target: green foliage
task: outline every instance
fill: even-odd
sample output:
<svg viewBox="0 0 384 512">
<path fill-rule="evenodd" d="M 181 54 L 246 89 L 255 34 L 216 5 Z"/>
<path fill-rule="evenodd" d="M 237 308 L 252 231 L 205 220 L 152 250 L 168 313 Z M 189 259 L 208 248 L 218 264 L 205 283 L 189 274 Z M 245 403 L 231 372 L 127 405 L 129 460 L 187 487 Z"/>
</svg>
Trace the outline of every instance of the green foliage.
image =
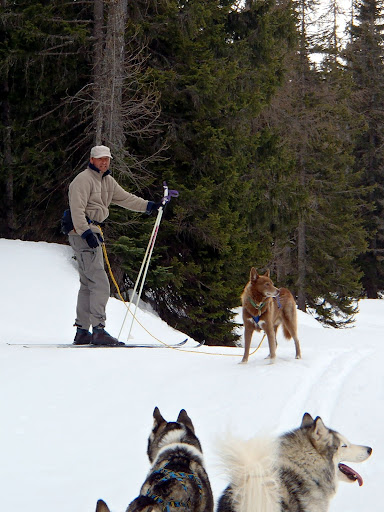
<svg viewBox="0 0 384 512">
<path fill-rule="evenodd" d="M 369 298 L 377 298 L 384 289 L 384 225 L 383 221 L 384 209 L 384 125 L 382 113 L 382 107 L 384 99 L 384 66 L 382 58 L 384 46 L 384 35 L 382 22 L 383 10 L 383 2 L 379 0 L 364 0 L 358 4 L 355 20 L 350 29 L 351 33 L 351 40 L 346 50 L 347 66 L 354 83 L 354 90 L 351 100 L 351 104 L 362 120 L 362 128 L 355 138 L 355 169 L 359 171 L 361 175 L 360 187 L 369 191 L 368 199 L 363 209 L 364 225 L 368 239 L 368 247 L 359 255 L 359 262 L 364 274 L 362 280 L 365 293 Z"/>
<path fill-rule="evenodd" d="M 112 249 L 115 254 L 120 256 L 122 262 L 121 266 L 126 274 L 126 287 L 133 288 L 140 271 L 145 254 L 145 249 L 143 248 L 148 240 L 141 237 L 138 239 L 125 236 L 121 236 L 113 245 Z M 157 253 L 152 255 L 150 262 L 150 270 L 147 276 L 145 284 L 145 290 L 166 286 L 172 277 L 172 267 L 163 267 L 155 263 L 161 258 Z M 128 277 L 131 276 L 132 280 Z"/>
<path fill-rule="evenodd" d="M 86 46 L 90 32 L 88 22 L 81 23 L 86 13 L 80 5 L 54 1 L 48 2 L 26 0 L 18 3 L 8 2 L 8 7 L 0 9 L 0 22 L 2 33 L 0 40 L 0 66 L 3 107 L 9 109 L 10 122 L 3 118 L 0 128 L 2 143 L 0 149 L 3 156 L 9 152 L 11 156 L 0 175 L 0 186 L 13 188 L 13 203 L 9 204 L 9 198 L 5 198 L 0 205 L 2 219 L 6 218 L 5 212 L 13 208 L 16 222 L 13 231 L 9 232 L 10 227 L 0 223 L 0 230 L 8 235 L 35 239 L 44 238 L 49 240 L 57 236 L 60 216 L 65 204 L 63 193 L 68 182 L 68 156 L 63 151 L 77 134 L 76 121 L 64 102 L 64 98 L 76 89 L 85 77 L 87 54 Z M 11 133 L 6 145 L 6 133 Z"/>
<path fill-rule="evenodd" d="M 164 222 L 159 233 L 160 245 L 165 248 L 160 262 L 164 267 L 172 266 L 172 275 L 167 287 L 153 289 L 151 293 L 156 308 L 167 321 L 189 333 L 197 339 L 205 339 L 207 343 L 226 344 L 234 340 L 232 318 L 232 309 L 239 304 L 240 293 L 247 279 L 249 269 L 256 259 L 264 262 L 270 253 L 265 236 L 250 229 L 249 214 L 256 207 L 264 207 L 262 195 L 252 190 L 252 181 L 247 178 L 259 146 L 258 138 L 252 136 L 252 121 L 268 103 L 283 75 L 282 58 L 287 47 L 287 40 L 294 35 L 294 22 L 290 9 L 277 8 L 273 2 L 256 2 L 250 12 L 233 12 L 231 2 L 192 0 L 186 2 L 159 2 L 153 11 L 147 2 L 138 2 L 133 9 L 131 32 L 146 36 L 151 54 L 148 64 L 161 94 L 161 105 L 164 118 L 168 123 L 168 161 L 155 167 L 156 174 L 180 191 L 180 197 L 172 202 L 166 211 Z"/>
<path fill-rule="evenodd" d="M 272 106 L 265 115 L 264 132 L 269 133 L 269 158 L 261 158 L 276 167 L 275 181 L 271 186 L 276 193 L 277 202 L 283 198 L 279 208 L 287 213 L 286 221 L 281 217 L 276 220 L 277 228 L 274 234 L 274 254 L 272 267 L 276 272 L 280 285 L 285 285 L 297 295 L 300 309 L 312 308 L 320 321 L 334 327 L 342 327 L 351 323 L 355 310 L 354 301 L 361 293 L 361 272 L 356 262 L 359 253 L 366 249 L 365 232 L 363 225 L 363 208 L 366 198 L 366 191 L 359 187 L 360 174 L 354 167 L 353 148 L 353 137 L 360 130 L 361 121 L 349 106 L 351 83 L 345 70 L 332 59 L 321 69 L 315 69 L 309 62 L 310 47 L 306 46 L 306 52 L 290 56 L 288 79 L 272 102 Z M 279 168 L 286 163 L 285 182 Z"/>
<path fill-rule="evenodd" d="M 132 96 L 131 111 L 135 117 L 135 104 L 151 90 L 160 97 L 161 114 L 152 131 L 136 129 L 149 120 L 141 109 L 126 138 L 127 165 L 151 161 L 141 178 L 123 172 L 116 178 L 126 190 L 156 201 L 161 198 L 163 180 L 181 193 L 165 209 L 143 293 L 168 323 L 209 344 L 233 344 L 233 313 L 252 265 L 261 270 L 270 267 L 279 286 L 288 286 L 297 296 L 301 309 L 310 308 L 327 326 L 349 325 L 353 318 L 356 298 L 361 295 L 361 279 L 382 289 L 383 209 L 382 100 L 381 28 L 377 30 L 378 39 L 370 42 L 363 23 L 354 29 L 347 70 L 338 61 L 335 48 L 317 38 L 317 48 L 330 48 L 322 64 L 314 68 L 308 58 L 313 49 L 304 33 L 298 33 L 299 3 L 254 0 L 248 10 L 236 9 L 231 0 L 138 0 L 129 3 L 126 55 L 136 58 L 140 48 L 140 76 L 123 94 Z M 87 98 L 93 66 L 92 3 L 24 0 L 0 9 L 0 59 L 2 107 L 0 151 L 4 168 L 0 176 L 0 187 L 8 192 L 1 201 L 1 236 L 59 241 L 58 222 L 67 201 L 67 187 L 80 165 L 86 162 L 93 135 L 89 132 L 92 97 Z M 104 232 L 117 279 L 126 288 L 134 286 L 155 219 L 113 207 Z M 362 3 L 361 20 L 365 20 L 365 7 L 380 6 L 372 0 Z M 15 226 L 6 217 L 11 208 L 16 218 Z M 371 239 L 367 250 L 366 232 Z M 151 159 L 159 150 L 161 158 Z"/>
</svg>

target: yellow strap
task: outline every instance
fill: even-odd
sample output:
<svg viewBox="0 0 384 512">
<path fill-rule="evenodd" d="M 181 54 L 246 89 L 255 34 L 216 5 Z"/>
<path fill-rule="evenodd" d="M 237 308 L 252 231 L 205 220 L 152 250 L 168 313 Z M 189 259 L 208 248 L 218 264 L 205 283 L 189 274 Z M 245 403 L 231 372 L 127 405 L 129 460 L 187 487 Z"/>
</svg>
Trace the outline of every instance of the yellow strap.
<svg viewBox="0 0 384 512">
<path fill-rule="evenodd" d="M 242 357 L 242 354 L 235 354 L 213 353 L 201 351 L 197 351 L 189 350 L 178 347 L 173 346 L 166 343 L 159 339 L 148 331 L 136 318 L 136 322 L 154 339 L 168 348 L 184 352 L 204 354 L 207 355 L 215 355 L 235 357 Z M 117 290 L 119 296 L 122 301 L 127 308 L 129 312 L 133 315 L 133 314 L 128 307 L 126 302 L 123 297 L 121 293 L 117 282 L 113 274 L 111 266 L 109 260 L 104 239 L 103 231 L 100 226 L 96 226 L 100 229 L 103 238 L 103 242 L 101 243 L 104 256 L 109 272 L 111 279 Z M 264 334 L 259 344 L 255 350 L 249 354 L 252 356 L 260 348 L 264 339 L 266 335 Z"/>
<path fill-rule="evenodd" d="M 113 274 L 111 266 L 109 260 L 104 239 L 103 232 L 100 226 L 97 226 L 100 230 L 103 238 L 102 247 L 103 252 L 104 256 L 109 272 L 112 281 L 115 286 L 119 296 L 121 300 L 127 308 L 132 315 L 134 314 L 130 311 L 130 310 L 127 305 L 127 303 L 124 299 L 121 293 L 117 282 Z M 171 347 L 171 346 L 159 339 L 148 331 L 136 318 L 137 323 L 154 339 L 160 343 L 168 347 L 173 348 L 175 347 Z"/>
</svg>

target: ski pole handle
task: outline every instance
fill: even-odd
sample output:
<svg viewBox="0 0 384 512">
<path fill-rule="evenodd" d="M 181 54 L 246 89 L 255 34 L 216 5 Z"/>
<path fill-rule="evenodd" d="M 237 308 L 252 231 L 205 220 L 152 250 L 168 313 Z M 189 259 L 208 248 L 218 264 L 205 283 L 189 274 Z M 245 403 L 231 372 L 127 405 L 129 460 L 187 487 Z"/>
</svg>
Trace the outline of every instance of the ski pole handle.
<svg viewBox="0 0 384 512">
<path fill-rule="evenodd" d="M 164 191 L 164 195 L 162 200 L 162 204 L 164 205 L 170 201 L 172 197 L 177 197 L 179 196 L 179 192 L 176 190 L 169 190 L 166 182 L 164 180 L 163 185 Z"/>
</svg>

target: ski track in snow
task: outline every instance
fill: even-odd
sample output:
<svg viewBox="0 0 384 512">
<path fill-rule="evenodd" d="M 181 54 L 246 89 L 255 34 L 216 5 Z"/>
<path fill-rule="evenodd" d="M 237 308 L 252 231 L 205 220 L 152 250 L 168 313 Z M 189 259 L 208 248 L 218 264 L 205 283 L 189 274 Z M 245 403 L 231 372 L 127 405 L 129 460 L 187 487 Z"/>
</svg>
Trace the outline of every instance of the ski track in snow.
<svg viewBox="0 0 384 512">
<path fill-rule="evenodd" d="M 330 420 L 333 416 L 333 412 L 340 402 L 340 397 L 342 390 L 347 383 L 351 375 L 359 364 L 366 358 L 370 356 L 372 352 L 367 350 L 363 352 L 357 351 L 344 352 L 337 354 L 332 358 L 325 361 L 323 366 L 317 374 L 315 378 L 312 378 L 305 398 L 302 402 L 305 410 L 306 405 L 310 402 L 314 407 L 321 411 L 322 415 Z"/>
<path fill-rule="evenodd" d="M 321 416 L 327 426 L 339 431 L 352 441 L 373 446 L 373 456 L 357 469 L 364 479 L 364 486 L 341 484 L 329 510 L 355 512 L 376 510 L 384 472 L 384 444 L 382 439 L 384 387 L 382 373 L 384 300 L 362 300 L 356 328 L 345 330 L 324 329 L 309 315 L 299 312 L 299 334 L 304 359 L 295 360 L 293 343 L 280 338 L 275 365 L 264 359 L 268 352 L 268 341 L 250 358 L 248 365 L 239 365 L 243 349 L 225 349 L 221 347 L 202 347 L 191 352 L 187 348 L 195 341 L 189 340 L 185 350 L 110 349 L 90 350 L 31 350 L 6 345 L 6 341 L 17 343 L 71 343 L 74 335 L 73 322 L 78 286 L 78 276 L 69 246 L 55 244 L 0 240 L 4 265 L 0 267 L 3 324 L 0 336 L 0 450 L 2 461 L 0 468 L 2 509 L 12 512 L 94 512 L 97 498 L 106 499 L 112 512 L 122 512 L 137 495 L 149 468 L 146 452 L 147 441 L 152 425 L 152 410 L 157 404 L 166 419 L 174 420 L 181 408 L 185 408 L 193 421 L 202 444 L 209 475 L 216 500 L 228 483 L 217 466 L 216 440 L 228 431 L 243 438 L 266 434 L 277 435 L 299 426 L 304 412 Z M 188 336 L 168 327 L 148 307 L 141 309 L 141 304 L 138 311 L 139 320 L 152 333 L 170 343 L 176 343 Z M 108 304 L 108 331 L 116 337 L 126 310 L 122 303 L 112 298 Z M 138 327 L 131 340 L 146 343 L 154 341 Z M 255 336 L 252 351 L 260 341 L 260 336 Z M 230 357 L 219 357 L 224 352 Z"/>
</svg>

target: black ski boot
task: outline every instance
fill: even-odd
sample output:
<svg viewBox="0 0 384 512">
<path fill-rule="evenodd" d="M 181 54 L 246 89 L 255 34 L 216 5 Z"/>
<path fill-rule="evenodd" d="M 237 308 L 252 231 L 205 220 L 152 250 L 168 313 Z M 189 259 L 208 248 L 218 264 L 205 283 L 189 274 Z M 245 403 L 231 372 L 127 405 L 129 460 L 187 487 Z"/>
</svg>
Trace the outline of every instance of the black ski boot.
<svg viewBox="0 0 384 512">
<path fill-rule="evenodd" d="M 93 331 L 91 344 L 99 346 L 123 346 L 126 344 L 122 342 L 111 336 L 108 332 L 106 332 L 103 326 L 93 327 Z"/>
<path fill-rule="evenodd" d="M 80 328 L 77 328 L 77 331 L 74 340 L 73 344 L 76 345 L 86 345 L 91 344 L 92 340 L 92 335 L 88 330 Z"/>
</svg>

